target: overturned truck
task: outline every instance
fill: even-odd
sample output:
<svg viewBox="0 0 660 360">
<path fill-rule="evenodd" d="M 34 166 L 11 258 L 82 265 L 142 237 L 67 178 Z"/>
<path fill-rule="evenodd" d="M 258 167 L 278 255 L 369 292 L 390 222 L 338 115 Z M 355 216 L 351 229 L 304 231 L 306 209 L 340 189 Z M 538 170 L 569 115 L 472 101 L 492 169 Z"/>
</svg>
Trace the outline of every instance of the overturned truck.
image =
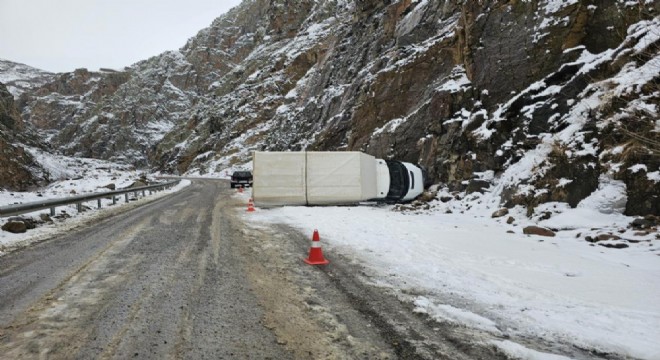
<svg viewBox="0 0 660 360">
<path fill-rule="evenodd" d="M 410 163 L 378 159 L 372 156 L 359 152 L 255 152 L 253 156 L 253 170 L 254 180 L 252 193 L 255 204 L 259 206 L 310 205 L 339 205 L 352 204 L 365 201 L 407 202 L 415 198 L 423 192 L 426 179 L 425 169 Z"/>
</svg>

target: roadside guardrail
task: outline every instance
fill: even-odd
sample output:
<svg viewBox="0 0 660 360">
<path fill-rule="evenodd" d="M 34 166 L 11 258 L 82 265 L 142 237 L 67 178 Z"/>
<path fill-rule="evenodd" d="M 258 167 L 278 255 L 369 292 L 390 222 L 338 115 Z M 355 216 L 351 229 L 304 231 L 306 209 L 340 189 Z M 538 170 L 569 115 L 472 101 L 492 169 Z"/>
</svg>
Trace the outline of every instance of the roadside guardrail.
<svg viewBox="0 0 660 360">
<path fill-rule="evenodd" d="M 63 198 L 51 199 L 21 204 L 16 204 L 5 206 L 0 206 L 0 217 L 5 217 L 19 215 L 45 209 L 50 209 L 50 215 L 55 217 L 55 211 L 56 207 L 65 205 L 76 204 L 78 212 L 84 212 L 82 204 L 89 201 L 97 200 L 97 206 L 101 209 L 101 199 L 108 198 L 112 199 L 113 205 L 117 203 L 117 195 L 123 195 L 127 204 L 129 201 L 129 194 L 133 192 L 137 199 L 139 192 L 145 197 L 148 190 L 151 195 L 152 192 L 164 190 L 170 188 L 179 183 L 179 180 L 169 182 L 134 188 L 128 188 L 98 193 Z"/>
</svg>

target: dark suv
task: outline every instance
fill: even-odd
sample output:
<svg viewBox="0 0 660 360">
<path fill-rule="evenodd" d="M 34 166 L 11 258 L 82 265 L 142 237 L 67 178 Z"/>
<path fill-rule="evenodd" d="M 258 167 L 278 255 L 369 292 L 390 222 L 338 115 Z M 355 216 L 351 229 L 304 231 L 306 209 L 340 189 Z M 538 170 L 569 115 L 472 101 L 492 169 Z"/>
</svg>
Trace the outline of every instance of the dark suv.
<svg viewBox="0 0 660 360">
<path fill-rule="evenodd" d="M 249 171 L 235 171 L 231 177 L 230 184 L 231 188 L 240 187 L 252 187 L 253 181 L 253 174 Z"/>
</svg>

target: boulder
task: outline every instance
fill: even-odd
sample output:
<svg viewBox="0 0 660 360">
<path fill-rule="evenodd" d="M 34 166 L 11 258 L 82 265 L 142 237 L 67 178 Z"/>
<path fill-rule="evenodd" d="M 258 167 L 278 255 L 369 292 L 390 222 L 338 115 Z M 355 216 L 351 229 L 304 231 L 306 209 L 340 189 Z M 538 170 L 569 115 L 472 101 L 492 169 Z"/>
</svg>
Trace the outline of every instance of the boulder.
<svg viewBox="0 0 660 360">
<path fill-rule="evenodd" d="M 529 235 L 537 235 L 542 236 L 553 237 L 556 235 L 555 234 L 552 230 L 545 228 L 537 226 L 528 226 L 523 229 L 523 233 Z"/>
<path fill-rule="evenodd" d="M 126 188 L 130 189 L 133 188 L 137 188 L 147 186 L 147 184 L 141 181 L 135 181 L 135 182 Z"/>
<path fill-rule="evenodd" d="M 615 240 L 620 240 L 621 238 L 619 236 L 611 234 L 600 234 L 596 237 L 596 241 Z"/>
<path fill-rule="evenodd" d="M 652 222 L 654 226 L 656 225 L 660 225 L 660 216 L 654 215 L 646 215 L 644 218 L 644 219 Z"/>
<path fill-rule="evenodd" d="M 508 214 L 509 212 L 507 208 L 503 208 L 494 212 L 491 216 L 493 218 L 497 218 L 502 217 Z"/>
<path fill-rule="evenodd" d="M 446 203 L 452 200 L 454 198 L 451 196 L 441 196 L 440 199 L 441 202 Z"/>
<path fill-rule="evenodd" d="M 624 243 L 600 243 L 597 245 L 602 246 L 608 248 L 620 249 L 627 248 L 630 246 Z"/>
<path fill-rule="evenodd" d="M 63 212 L 60 214 L 55 216 L 54 218 L 61 220 L 67 219 L 71 217 L 72 216 L 65 212 Z"/>
<path fill-rule="evenodd" d="M 32 219 L 24 219 L 23 222 L 24 222 L 26 227 L 28 230 L 33 229 L 35 229 L 37 225 L 36 221 Z"/>
<path fill-rule="evenodd" d="M 27 217 L 29 218 L 19 217 L 12 217 L 8 219 L 8 222 L 23 222 L 28 230 L 36 228 L 36 223 L 34 219 Z"/>
<path fill-rule="evenodd" d="M 515 218 L 511 216 L 510 215 L 506 222 L 508 224 L 513 224 L 511 223 L 515 222 Z"/>
<path fill-rule="evenodd" d="M 102 187 L 105 188 L 106 188 L 110 190 L 116 190 L 116 185 L 115 183 L 112 183 L 108 184 Z"/>
<path fill-rule="evenodd" d="M 466 191 L 468 194 L 476 192 L 482 193 L 486 192 L 484 191 L 489 188 L 491 184 L 487 181 L 478 179 L 473 179 L 471 180 L 470 180 L 467 188 Z"/>
<path fill-rule="evenodd" d="M 631 226 L 635 229 L 645 229 L 650 228 L 653 224 L 653 222 L 649 220 L 642 218 L 637 218 L 631 222 Z"/>
<path fill-rule="evenodd" d="M 436 198 L 437 192 L 425 191 L 419 196 L 418 200 L 422 202 L 430 202 L 434 200 Z"/>
<path fill-rule="evenodd" d="M 1 229 L 8 232 L 13 233 L 24 233 L 27 231 L 27 227 L 25 223 L 21 221 L 8 221 L 7 223 L 3 225 Z"/>
</svg>

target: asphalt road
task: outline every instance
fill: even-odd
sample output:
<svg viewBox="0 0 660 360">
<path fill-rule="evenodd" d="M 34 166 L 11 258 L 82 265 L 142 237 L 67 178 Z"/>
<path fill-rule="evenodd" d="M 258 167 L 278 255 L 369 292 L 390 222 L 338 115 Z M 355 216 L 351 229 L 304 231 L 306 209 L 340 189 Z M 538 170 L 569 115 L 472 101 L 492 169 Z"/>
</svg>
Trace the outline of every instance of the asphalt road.
<svg viewBox="0 0 660 360">
<path fill-rule="evenodd" d="M 245 212 L 244 197 L 236 196 L 225 181 L 196 180 L 192 185 L 179 192 L 99 222 L 82 230 L 16 251 L 0 258 L 0 359 L 398 359 L 504 359 L 493 346 L 483 345 L 489 336 L 458 326 L 438 326 L 399 301 L 392 291 L 373 286 L 353 260 L 336 255 L 329 266 L 311 267 L 301 261 L 309 247 L 309 236 L 284 226 L 245 226 L 251 215 Z"/>
</svg>

